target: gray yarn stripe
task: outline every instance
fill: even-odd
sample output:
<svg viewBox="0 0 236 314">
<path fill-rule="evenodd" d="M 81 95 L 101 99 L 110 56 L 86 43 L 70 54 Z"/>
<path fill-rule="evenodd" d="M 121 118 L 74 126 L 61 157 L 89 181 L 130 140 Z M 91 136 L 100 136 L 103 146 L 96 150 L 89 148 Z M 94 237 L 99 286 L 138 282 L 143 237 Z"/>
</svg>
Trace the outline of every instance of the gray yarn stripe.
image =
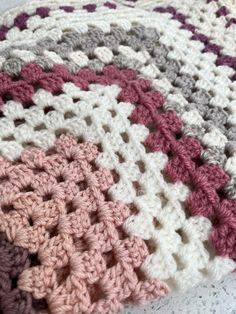
<svg viewBox="0 0 236 314">
<path fill-rule="evenodd" d="M 148 51 L 151 57 L 148 61 L 149 64 L 154 64 L 161 72 L 158 78 L 167 78 L 173 88 L 174 93 L 181 94 L 187 100 L 187 104 L 180 106 L 176 103 L 166 101 L 163 109 L 176 111 L 180 116 L 185 112 L 195 109 L 205 121 L 201 126 L 185 123 L 183 130 L 183 134 L 195 137 L 202 141 L 203 135 L 214 127 L 219 129 L 221 133 L 225 135 L 228 140 L 224 148 L 214 147 L 206 147 L 201 156 L 204 162 L 216 163 L 223 168 L 227 159 L 227 154 L 235 151 L 236 145 L 236 127 L 227 128 L 228 115 L 223 109 L 216 107 L 210 106 L 210 95 L 204 90 L 196 87 L 196 83 L 193 77 L 187 74 L 181 72 L 181 66 L 177 61 L 168 58 L 169 49 L 164 45 L 159 43 L 159 36 L 155 28 L 146 28 L 141 25 L 137 25 L 128 33 L 118 27 L 111 27 L 110 34 L 105 34 L 102 30 L 93 27 L 86 34 L 82 35 L 74 31 L 64 33 L 59 43 L 54 42 L 51 38 L 46 38 L 33 47 L 24 45 L 12 47 L 0 52 L 0 56 L 6 58 L 2 65 L 2 69 L 11 75 L 18 75 L 22 67 L 26 62 L 19 58 L 11 56 L 14 49 L 32 52 L 37 57 L 33 62 L 41 65 L 44 69 L 49 70 L 53 67 L 54 63 L 50 58 L 44 55 L 45 51 L 55 52 L 62 59 L 64 63 L 72 73 L 78 72 L 79 68 L 77 64 L 70 60 L 69 55 L 72 51 L 82 50 L 90 59 L 88 65 L 90 68 L 98 72 L 102 70 L 105 64 L 95 56 L 94 51 L 97 47 L 108 47 L 114 54 L 112 62 L 121 68 L 131 68 L 139 71 L 145 64 L 125 56 L 118 51 L 119 45 L 129 46 L 135 51 Z M 236 178 L 231 178 L 231 181 L 227 184 L 226 191 L 227 195 L 232 198 L 236 198 Z"/>
<path fill-rule="evenodd" d="M 86 34 L 82 36 L 75 32 L 68 32 L 63 35 L 60 43 L 56 43 L 52 40 L 47 38 L 34 47 L 26 46 L 13 46 L 4 51 L 0 52 L 0 55 L 8 59 L 3 64 L 2 69 L 12 75 L 17 75 L 24 63 L 23 61 L 18 58 L 11 57 L 11 53 L 14 48 L 33 52 L 38 57 L 34 62 L 40 64 L 45 70 L 50 69 L 53 65 L 53 61 L 43 55 L 45 50 L 53 51 L 62 58 L 65 64 L 73 74 L 80 69 L 73 61 L 69 61 L 69 53 L 77 50 L 81 50 L 94 61 L 90 61 L 90 67 L 97 71 L 101 70 L 104 65 L 102 62 L 97 62 L 94 53 L 94 49 L 101 45 L 109 48 L 118 56 L 113 58 L 113 62 L 122 67 L 129 67 L 139 70 L 143 65 L 135 60 L 127 59 L 118 52 L 118 48 L 121 43 L 131 47 L 135 50 L 147 50 L 152 56 L 149 62 L 156 65 L 162 73 L 163 77 L 166 77 L 175 89 L 182 94 L 188 102 L 187 106 L 179 108 L 172 103 L 172 109 L 181 114 L 184 111 L 188 111 L 192 109 L 196 109 L 206 122 L 205 130 L 213 125 L 218 127 L 225 136 L 231 141 L 236 141 L 236 128 L 227 128 L 228 113 L 222 109 L 217 107 L 210 106 L 210 96 L 205 90 L 197 88 L 194 79 L 188 74 L 182 74 L 180 64 L 176 61 L 168 58 L 169 49 L 158 41 L 159 37 L 155 29 L 146 29 L 141 25 L 133 28 L 131 34 L 126 34 L 126 32 L 120 28 L 116 27 L 111 27 L 111 33 L 107 35 L 99 29 L 94 28 Z M 196 135 L 197 130 L 193 129 L 192 131 Z"/>
</svg>

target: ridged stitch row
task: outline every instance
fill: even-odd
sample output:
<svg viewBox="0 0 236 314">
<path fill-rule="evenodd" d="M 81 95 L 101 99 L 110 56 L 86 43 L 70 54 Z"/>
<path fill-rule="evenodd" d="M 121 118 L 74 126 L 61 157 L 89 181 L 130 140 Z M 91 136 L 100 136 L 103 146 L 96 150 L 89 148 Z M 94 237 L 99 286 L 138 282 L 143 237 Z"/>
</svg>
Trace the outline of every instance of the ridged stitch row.
<svg viewBox="0 0 236 314">
<path fill-rule="evenodd" d="M 0 270 L 0 312 L 6 314 L 60 314 L 118 313 L 126 302 L 141 302 L 164 296 L 171 289 L 185 289 L 207 279 L 218 279 L 235 269 L 236 249 L 236 79 L 235 10 L 230 0 L 170 1 L 80 0 L 31 0 L 21 7 L 5 12 L 0 19 Z"/>
<path fill-rule="evenodd" d="M 181 122 L 173 111 L 169 111 L 166 113 L 159 112 L 158 117 L 153 117 L 153 109 L 162 107 L 163 103 L 163 99 L 159 93 L 155 91 L 149 91 L 150 87 L 150 82 L 143 80 L 135 80 L 136 73 L 132 70 L 120 70 L 113 66 L 106 66 L 100 76 L 90 70 L 81 70 L 77 76 L 73 76 L 62 67 L 57 67 L 56 75 L 43 73 L 39 66 L 29 65 L 28 71 L 24 72 L 28 82 L 36 82 L 52 93 L 56 93 L 61 90 L 63 81 L 58 80 L 58 78 L 68 81 L 73 81 L 78 87 L 78 93 L 73 94 L 73 85 L 65 86 L 64 91 L 75 99 L 83 97 L 79 88 L 87 89 L 89 84 L 94 83 L 107 84 L 111 84 L 115 83 L 122 87 L 122 91 L 119 95 L 119 100 L 134 103 L 138 106 L 131 114 L 131 118 L 134 122 L 138 122 L 145 125 L 152 124 L 153 119 L 158 119 L 158 123 L 146 139 L 145 142 L 152 150 L 159 150 L 167 153 L 170 149 L 173 154 L 165 168 L 165 172 L 174 182 L 179 181 L 187 182 L 191 179 L 195 183 L 194 187 L 195 191 L 188 197 L 187 203 L 193 214 L 200 214 L 209 217 L 213 214 L 218 216 L 224 213 L 219 210 L 224 203 L 220 196 L 217 195 L 217 191 L 221 189 L 228 180 L 228 176 L 219 168 L 210 164 L 196 167 L 197 163 L 194 161 L 200 154 L 201 150 L 201 146 L 198 141 L 190 137 L 182 137 L 176 141 L 171 134 L 180 132 Z M 80 117 L 80 121 L 81 128 L 74 129 L 76 121 L 73 101 L 68 102 L 67 110 L 63 110 L 63 114 L 59 113 L 63 106 L 59 104 L 59 110 L 58 115 L 54 110 L 53 99 L 48 107 L 49 101 L 44 93 L 40 98 L 34 96 L 34 101 L 37 105 L 50 110 L 48 117 L 49 121 L 43 118 L 40 123 L 47 123 L 41 128 L 46 129 L 54 127 L 53 137 L 61 130 L 68 130 L 87 137 L 92 137 L 92 139 L 101 141 L 100 133 L 91 135 L 89 126 L 94 124 L 89 115 L 83 107 L 83 112 L 78 111 L 84 115 Z M 234 236 L 233 222 L 235 201 L 233 201 L 228 205 L 231 212 L 230 217 L 227 222 L 227 229 L 225 229 L 226 224 L 216 225 L 213 237 L 216 248 L 220 254 L 234 258 L 234 246 L 229 245 L 235 241 L 226 242 L 230 236 Z M 127 193 L 126 201 L 132 201 L 136 193 L 140 194 L 140 186 L 142 191 L 142 180 L 133 179 L 137 189 Z M 123 181 L 121 181 L 113 191 L 118 198 L 124 200 L 124 190 L 121 195 Z M 116 146 L 129 141 L 127 132 L 123 132 L 121 141 L 117 138 L 113 135 L 113 141 L 116 138 Z M 105 134 L 111 131 L 110 123 L 104 125 L 104 115 L 102 121 Z M 132 154 L 124 157 L 120 156 L 122 164 L 122 158 L 131 158 Z M 43 111 L 41 109 L 41 113 L 36 113 L 36 117 L 42 116 Z M 120 175 L 124 175 L 124 171 L 117 170 Z M 226 230 L 223 237 L 221 230 Z M 42 132 L 42 139 L 46 136 Z M 110 166 L 106 161 L 105 166 Z M 17 112 L 16 107 L 13 111 Z M 40 81 L 40 72 L 42 76 Z M 30 73 L 34 73 L 33 77 Z M 25 86 L 23 90 L 27 90 Z M 32 123 L 32 115 L 30 119 Z M 47 140 L 51 138 L 47 136 Z M 187 147 L 191 147 L 190 151 Z M 32 141 L 32 138 L 27 140 Z M 132 152 L 128 150 L 129 154 Z"/>
<path fill-rule="evenodd" d="M 46 151 L 39 149 L 26 150 L 16 164 L 2 158 L 0 170 L 2 182 L 0 188 L 1 201 L 0 224 L 1 231 L 5 232 L 9 240 L 21 248 L 14 247 L 12 254 L 24 254 L 25 264 L 23 264 L 23 255 L 20 259 L 23 265 L 15 276 L 19 276 L 17 283 L 19 295 L 26 292 L 25 296 L 27 305 L 21 304 L 26 312 L 31 305 L 29 291 L 36 300 L 45 300 L 51 313 L 116 313 L 121 307 L 121 302 L 128 299 L 138 302 L 163 296 L 168 290 L 166 285 L 157 280 L 143 280 L 138 276 L 139 269 L 145 258 L 149 253 L 145 244 L 140 238 L 133 236 L 127 237 L 120 226 L 129 215 L 129 207 L 118 201 L 111 201 L 105 193 L 113 183 L 113 177 L 110 171 L 101 167 L 97 168 L 93 163 L 98 153 L 96 146 L 88 142 L 78 143 L 78 139 L 71 135 L 62 136 L 56 141 L 54 150 Z M 8 302 L 13 307 L 19 308 L 21 300 L 9 301 L 9 297 L 17 292 L 11 289 L 11 280 L 9 290 Z M 37 261 L 36 265 L 30 265 L 32 254 L 36 257 Z M 9 265 L 9 270 L 14 272 L 14 267 Z M 8 305 L 4 299 L 3 308 Z"/>
<path fill-rule="evenodd" d="M 28 48 L 24 47 L 11 51 L 8 50 L 3 53 L 10 58 L 3 63 L 3 69 L 12 75 L 18 75 L 23 65 L 26 60 L 31 60 L 41 65 L 46 69 L 53 67 L 53 63 L 65 63 L 73 73 L 77 72 L 79 67 L 86 66 L 96 70 L 101 70 L 105 64 L 113 62 L 122 67 L 127 67 L 141 68 L 141 73 L 154 77 L 157 76 L 159 80 L 154 79 L 154 85 L 163 90 L 163 82 L 167 82 L 169 87 L 165 86 L 164 94 L 171 92 L 167 97 L 166 108 L 175 110 L 181 115 L 186 126 L 183 130 L 184 134 L 195 136 L 208 148 L 202 155 L 204 160 L 219 164 L 225 167 L 232 177 L 226 190 L 229 196 L 233 197 L 234 193 L 235 176 L 233 151 L 234 153 L 235 127 L 233 126 L 229 127 L 233 117 L 219 107 L 215 107 L 210 104 L 210 94 L 203 89 L 198 89 L 194 83 L 194 79 L 188 74 L 182 74 L 179 64 L 173 61 L 168 59 L 166 47 L 158 43 L 158 36 L 154 29 L 144 29 L 141 25 L 133 28 L 132 31 L 134 35 L 127 36 L 122 29 L 117 28 L 111 29 L 111 33 L 105 37 L 103 32 L 98 29 L 91 28 L 88 35 L 79 39 L 79 34 L 75 32 L 70 32 L 62 37 L 59 44 L 55 45 L 52 41 L 48 40 L 42 42 L 32 50 L 40 56 L 36 57 L 33 53 L 27 56 Z M 125 43 L 135 49 L 149 49 L 144 55 L 138 55 L 135 50 L 127 49 L 124 45 Z M 225 149 L 227 156 L 230 152 L 232 156 L 228 160 L 224 154 Z M 157 66 L 161 68 L 162 73 L 157 71 Z M 90 59 L 85 55 L 82 51 L 86 52 Z M 137 58 L 135 62 L 130 57 Z M 107 45 L 102 49 L 101 44 Z M 117 46 L 121 41 L 123 45 Z M 150 55 L 154 55 L 153 60 Z M 229 141 L 225 139 L 225 134 Z M 113 56 L 114 53 L 119 55 Z M 180 91 L 182 95 L 178 95 Z"/>
</svg>

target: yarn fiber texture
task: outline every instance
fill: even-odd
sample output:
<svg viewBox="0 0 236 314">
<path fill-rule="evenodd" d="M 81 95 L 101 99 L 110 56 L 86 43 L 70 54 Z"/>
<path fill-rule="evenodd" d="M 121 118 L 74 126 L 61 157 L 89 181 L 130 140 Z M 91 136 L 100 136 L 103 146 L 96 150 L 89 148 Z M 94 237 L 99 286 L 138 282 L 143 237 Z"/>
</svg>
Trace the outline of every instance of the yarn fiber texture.
<svg viewBox="0 0 236 314">
<path fill-rule="evenodd" d="M 218 280 L 236 269 L 236 35 L 236 9 L 232 1 L 212 0 L 119 1 L 93 0 L 33 0 L 0 16 L 0 313 L 7 314 L 118 314 L 126 303 L 139 303 L 163 297 L 172 291 L 188 289 L 205 280 Z"/>
</svg>

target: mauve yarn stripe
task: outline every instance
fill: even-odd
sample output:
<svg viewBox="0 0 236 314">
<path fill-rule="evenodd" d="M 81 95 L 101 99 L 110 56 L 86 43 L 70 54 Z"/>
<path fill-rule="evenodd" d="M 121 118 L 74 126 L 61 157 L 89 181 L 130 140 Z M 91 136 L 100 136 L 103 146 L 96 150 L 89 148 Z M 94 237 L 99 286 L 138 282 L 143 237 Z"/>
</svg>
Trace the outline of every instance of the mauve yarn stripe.
<svg viewBox="0 0 236 314">
<path fill-rule="evenodd" d="M 116 9 L 116 4 L 112 3 L 108 1 L 105 3 L 104 2 L 104 6 L 109 8 L 112 9 Z"/>
<path fill-rule="evenodd" d="M 84 5 L 82 8 L 85 10 L 87 10 L 87 12 L 91 13 L 96 11 L 96 7 L 98 7 L 94 4 L 86 4 L 88 5 Z"/>
<path fill-rule="evenodd" d="M 230 27 L 232 25 L 236 24 L 236 18 L 232 17 L 234 18 L 230 18 L 228 22 L 226 24 L 226 28 Z"/>
<path fill-rule="evenodd" d="M 229 11 L 226 6 L 221 6 L 216 12 L 216 16 L 218 17 L 225 16 L 229 14 Z"/>
<path fill-rule="evenodd" d="M 219 17 L 223 16 L 227 17 L 230 13 L 230 10 L 224 5 L 225 6 L 221 6 L 216 12 L 216 16 Z M 232 25 L 236 24 L 236 18 L 232 17 L 230 18 L 228 19 L 230 20 L 226 20 L 226 22 L 225 27 L 228 28 Z"/>
<path fill-rule="evenodd" d="M 167 55 L 169 51 L 165 45 L 159 43 L 159 38 L 153 36 L 152 45 L 155 49 L 153 57 L 151 55 L 149 61 L 154 64 L 163 71 L 163 77 L 167 78 L 170 83 L 178 86 L 178 90 L 188 102 L 188 109 L 185 105 L 187 112 L 190 104 L 192 109 L 197 109 L 199 113 L 206 122 L 212 123 L 231 141 L 236 140 L 236 135 L 232 126 L 230 127 L 228 123 L 230 116 L 227 111 L 210 105 L 210 97 L 204 89 L 197 88 L 196 83 L 192 76 L 184 74 L 181 66 L 176 63 L 169 67 L 167 66 L 174 59 L 168 59 Z M 51 68 L 54 62 L 49 61 L 44 55 L 47 49 L 49 49 L 59 55 L 72 73 L 76 73 L 78 68 L 72 60 L 70 63 L 70 54 L 76 45 L 76 50 L 81 50 L 93 56 L 96 48 L 103 45 L 109 48 L 112 52 L 115 51 L 122 41 L 114 34 L 116 27 L 111 26 L 110 33 L 105 34 L 98 28 L 94 28 L 82 36 L 78 33 L 74 32 L 68 32 L 63 35 L 60 41 L 55 46 L 47 40 L 46 45 L 42 39 L 36 46 L 28 46 L 24 45 L 24 50 L 36 52 L 39 59 L 35 56 L 34 62 L 40 64 L 44 69 Z M 2 62 L 2 70 L 11 75 L 18 75 L 23 65 L 28 63 L 22 60 L 12 56 L 14 53 L 14 49 L 22 49 L 15 47 L 9 48 L 4 51 L 0 52 L 0 56 L 9 60 Z M 136 34 L 137 41 L 130 34 L 122 35 L 123 40 L 135 50 L 140 42 L 139 39 L 145 37 L 145 32 L 142 26 L 137 26 L 130 30 Z M 123 54 L 116 52 L 117 55 L 113 58 L 113 62 L 119 66 L 137 69 L 142 68 L 142 63 L 133 62 Z M 89 67 L 98 70 L 102 67 L 101 57 L 99 60 L 91 59 L 88 64 Z M 174 106 L 178 112 L 182 111 L 183 107 Z M 91 35 L 96 31 L 96 44 L 94 41 L 94 36 Z M 201 98 L 196 96 L 199 94 L 204 96 L 205 102 Z M 135 32 L 135 28 L 137 32 L 137 28 L 139 29 L 138 36 Z M 83 44 L 80 42 L 83 37 Z M 67 46 L 67 52 L 65 48 Z M 206 125 L 203 127 L 206 129 Z"/>
<path fill-rule="evenodd" d="M 229 200 L 220 194 L 229 179 L 229 177 L 221 167 L 206 162 L 202 166 L 201 158 L 202 146 L 199 140 L 190 136 L 185 136 L 177 137 L 182 127 L 182 122 L 180 117 L 178 117 L 175 111 L 170 111 L 166 112 L 161 108 L 164 102 L 159 99 L 164 97 L 158 92 L 151 90 L 147 95 L 145 91 L 151 88 L 150 81 L 136 78 L 137 72 L 131 69 L 121 70 L 116 66 L 105 66 L 102 72 L 99 74 L 89 69 L 82 69 L 75 75 L 71 74 L 65 66 L 61 65 L 54 65 L 52 72 L 45 72 L 38 64 L 28 64 L 23 67 L 19 76 L 19 80 L 16 85 L 6 73 L 1 73 L 2 80 L 5 81 L 2 92 L 13 96 L 16 101 L 25 102 L 31 102 L 35 91 L 35 86 L 40 87 L 54 94 L 61 92 L 64 82 L 71 82 L 83 89 L 87 89 L 90 84 L 99 84 L 106 85 L 117 84 L 122 89 L 118 97 L 119 100 L 136 104 L 136 107 L 130 116 L 131 122 L 142 124 L 148 127 L 151 124 L 155 125 L 155 130 L 150 133 L 145 141 L 145 145 L 152 151 L 161 151 L 171 155 L 167 164 L 165 171 L 170 180 L 174 183 L 179 182 L 188 183 L 190 179 L 193 183 L 192 190 L 186 202 L 186 205 L 192 215 L 201 215 L 211 219 L 214 214 L 216 220 L 217 216 L 222 217 L 220 225 L 216 225 L 214 231 L 213 244 L 216 249 L 218 255 L 228 256 L 231 258 L 236 258 L 236 252 L 233 246 L 234 241 L 227 241 L 229 231 L 223 233 L 224 230 L 233 230 L 232 235 L 234 235 L 234 223 L 236 212 L 236 200 Z M 156 113 L 156 109 L 162 110 Z M 223 209 L 227 207 L 227 211 Z"/>
<path fill-rule="evenodd" d="M 17 287 L 17 283 L 18 279 L 22 272 L 30 267 L 35 265 L 36 261 L 35 256 L 29 254 L 28 250 L 24 248 L 15 245 L 8 241 L 6 234 L 4 232 L 0 232 L 0 300 L 0 313 L 7 314 L 32 314 L 47 308 L 46 303 L 44 299 L 39 300 L 35 300 L 30 293 L 21 290 Z"/>
<path fill-rule="evenodd" d="M 219 2 L 218 4 L 218 0 L 206 0 L 207 4 L 211 3 L 212 2 L 216 2 L 219 8 L 215 12 L 216 17 L 227 16 L 230 14 L 230 10 L 224 3 L 221 6 Z M 127 6 L 134 8 L 136 7 L 139 8 L 139 3 L 141 4 L 141 8 L 143 4 L 144 6 L 144 8 L 148 9 L 148 6 L 145 6 L 145 1 L 142 2 L 142 0 L 123 0 L 125 1 L 121 1 L 121 3 Z M 225 27 L 227 28 L 234 24 L 236 24 L 236 18 L 232 17 L 227 21 L 226 19 L 226 22 Z M 131 3 L 134 5 L 129 5 L 129 3 Z M 135 4 L 138 2 L 138 5 Z"/>
<path fill-rule="evenodd" d="M 218 17 L 222 16 L 223 15 L 225 16 L 226 22 L 225 27 L 228 28 L 232 25 L 236 24 L 236 18 L 232 16 L 230 8 L 228 8 L 224 2 L 225 1 L 219 1 L 221 2 L 217 2 L 218 7 L 219 5 L 219 10 L 215 13 L 217 14 L 218 12 Z M 220 14 L 223 13 L 222 15 Z M 219 12 L 220 11 L 222 12 Z"/>
<path fill-rule="evenodd" d="M 41 18 L 45 18 L 49 16 L 49 12 L 52 11 L 47 7 L 40 7 L 36 9 L 35 13 L 34 13 L 30 15 L 24 12 L 20 14 L 15 17 L 13 25 L 10 27 L 5 26 L 7 25 L 0 25 L 0 41 L 2 41 L 6 39 L 7 34 L 13 27 L 17 27 L 21 30 L 27 29 L 27 22 L 30 17 L 36 16 L 40 16 Z M 95 4 L 87 4 L 82 7 L 82 9 L 87 11 L 87 12 L 91 13 L 96 11 L 97 5 Z M 72 6 L 60 6 L 59 9 L 63 10 L 68 13 L 69 13 L 73 12 L 75 8 Z M 116 9 L 116 4 L 109 1 L 105 1 L 103 5 L 107 8 L 112 9 Z"/>
<path fill-rule="evenodd" d="M 60 6 L 59 8 L 63 10 L 68 13 L 70 13 L 74 11 L 74 7 L 72 6 Z"/>
<path fill-rule="evenodd" d="M 203 43 L 205 47 L 202 51 L 203 53 L 210 52 L 214 53 L 217 57 L 216 62 L 215 62 L 217 66 L 221 66 L 221 65 L 230 67 L 235 70 L 236 70 L 236 57 L 228 55 L 221 53 L 222 47 L 216 44 L 211 42 L 210 38 L 202 33 L 199 33 L 194 25 L 190 24 L 186 22 L 187 16 L 181 13 L 177 12 L 176 8 L 172 7 L 173 6 L 170 6 L 166 7 L 157 7 L 152 10 L 159 13 L 167 13 L 171 14 L 173 19 L 177 20 L 182 24 L 181 28 L 188 30 L 193 33 L 192 39 L 195 40 L 199 41 Z M 236 75 L 234 74 L 231 79 L 236 81 Z"/>
</svg>

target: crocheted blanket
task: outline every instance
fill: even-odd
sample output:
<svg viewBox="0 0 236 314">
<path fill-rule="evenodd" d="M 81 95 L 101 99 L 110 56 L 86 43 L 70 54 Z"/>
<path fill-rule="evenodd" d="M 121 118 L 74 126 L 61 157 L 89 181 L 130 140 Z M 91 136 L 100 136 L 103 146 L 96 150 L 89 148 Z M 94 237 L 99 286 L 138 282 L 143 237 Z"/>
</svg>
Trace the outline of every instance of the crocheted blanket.
<svg viewBox="0 0 236 314">
<path fill-rule="evenodd" d="M 42 0 L 33 1 L 3 14 L 0 20 L 0 311 L 5 314 L 40 314 L 118 313 L 124 304 L 132 302 L 140 303 L 166 295 L 169 291 L 188 288 L 210 278 L 216 280 L 235 269 L 236 245 L 236 10 L 231 0 L 118 1 L 108 0 Z"/>
</svg>

